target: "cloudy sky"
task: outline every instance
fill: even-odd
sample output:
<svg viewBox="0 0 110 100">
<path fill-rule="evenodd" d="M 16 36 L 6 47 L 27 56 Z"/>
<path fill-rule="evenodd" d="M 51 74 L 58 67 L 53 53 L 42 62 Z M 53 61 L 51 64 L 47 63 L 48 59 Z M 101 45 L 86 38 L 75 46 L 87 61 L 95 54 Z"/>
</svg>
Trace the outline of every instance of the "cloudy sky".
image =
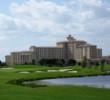
<svg viewBox="0 0 110 100">
<path fill-rule="evenodd" d="M 55 46 L 57 41 L 61 41 L 67 39 L 64 37 L 66 37 L 70 34 L 75 38 L 78 40 L 84 40 L 92 44 L 96 44 L 98 48 L 102 48 L 103 50 L 103 55 L 110 55 L 110 0 L 0 0 L 0 60 L 5 61 L 5 55 L 9 55 L 11 51 L 21 51 L 28 50 L 30 46 Z"/>
</svg>

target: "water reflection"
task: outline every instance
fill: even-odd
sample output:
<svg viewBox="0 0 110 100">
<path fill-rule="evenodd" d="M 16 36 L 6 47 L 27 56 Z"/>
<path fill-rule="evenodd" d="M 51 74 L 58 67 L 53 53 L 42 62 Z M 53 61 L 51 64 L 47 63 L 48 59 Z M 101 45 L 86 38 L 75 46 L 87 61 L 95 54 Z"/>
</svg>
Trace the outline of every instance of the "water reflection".
<svg viewBox="0 0 110 100">
<path fill-rule="evenodd" d="M 106 72 L 110 73 L 110 70 L 106 71 Z"/>
<path fill-rule="evenodd" d="M 36 83 L 38 85 L 42 85 L 53 86 L 68 85 L 74 85 L 87 86 L 91 87 L 106 88 L 110 88 L 110 75 L 108 76 L 98 76 L 84 77 L 69 78 L 64 78 L 52 79 L 48 79 L 36 81 L 24 82 L 27 83 Z"/>
</svg>

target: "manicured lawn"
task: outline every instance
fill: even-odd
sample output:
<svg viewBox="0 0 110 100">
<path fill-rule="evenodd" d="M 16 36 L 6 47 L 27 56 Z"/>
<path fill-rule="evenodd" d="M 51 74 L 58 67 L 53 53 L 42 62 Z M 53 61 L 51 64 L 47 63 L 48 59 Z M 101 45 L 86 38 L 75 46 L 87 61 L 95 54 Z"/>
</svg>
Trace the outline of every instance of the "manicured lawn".
<svg viewBox="0 0 110 100">
<path fill-rule="evenodd" d="M 20 66 L 13 66 L 14 69 L 0 69 L 0 100 L 102 100 L 106 99 L 105 100 L 110 98 L 110 89 L 98 88 L 89 87 L 79 86 L 62 86 L 44 87 L 32 88 L 9 84 L 5 83 L 8 82 L 10 80 L 23 78 L 28 79 L 35 78 L 39 79 L 40 78 L 59 77 L 71 76 L 75 76 L 84 75 L 82 76 L 89 75 L 104 74 L 104 72 L 101 72 L 99 67 L 98 70 L 94 70 L 94 68 L 90 69 L 82 69 L 82 68 L 78 66 L 72 67 L 45 67 L 30 65 L 22 65 Z M 39 70 L 43 70 L 45 71 L 49 69 L 72 69 L 79 72 L 77 73 L 59 72 L 49 72 L 37 73 L 33 71 Z M 33 73 L 16 73 L 20 71 L 29 71 Z M 105 66 L 105 70 L 110 70 L 110 65 L 106 65 L 108 66 Z"/>
</svg>

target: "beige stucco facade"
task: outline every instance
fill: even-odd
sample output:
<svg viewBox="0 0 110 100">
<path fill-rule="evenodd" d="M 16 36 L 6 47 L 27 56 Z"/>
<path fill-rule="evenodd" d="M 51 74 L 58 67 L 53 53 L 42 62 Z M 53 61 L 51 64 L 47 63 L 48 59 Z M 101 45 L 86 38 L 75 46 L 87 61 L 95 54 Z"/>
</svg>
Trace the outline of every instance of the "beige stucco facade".
<svg viewBox="0 0 110 100">
<path fill-rule="evenodd" d="M 77 60 L 76 57 L 76 48 L 77 46 L 85 44 L 86 42 L 81 40 L 77 40 L 72 37 L 71 36 L 70 34 L 67 38 L 68 41 L 65 41 L 57 42 L 57 47 L 63 47 L 63 52 L 65 61 L 66 60 L 73 59 Z"/>
<path fill-rule="evenodd" d="M 76 60 L 79 62 L 81 62 L 84 56 L 87 56 L 85 57 L 89 60 L 97 59 L 97 52 L 96 45 L 84 44 L 86 45 L 77 46 L 76 49 L 77 53 L 76 51 Z"/>
<path fill-rule="evenodd" d="M 8 66 L 11 66 L 11 55 L 7 55 L 6 57 L 5 55 L 5 60 Z"/>
<path fill-rule="evenodd" d="M 11 55 L 11 65 L 16 65 L 28 63 L 33 61 L 32 60 L 34 57 L 33 58 L 34 52 L 28 51 L 22 51 L 20 52 L 12 52 Z"/>
<path fill-rule="evenodd" d="M 44 58 L 51 59 L 63 59 L 67 61 L 67 60 L 72 59 L 73 59 L 79 62 L 80 61 L 82 61 L 84 55 L 85 57 L 86 55 L 87 59 L 96 59 L 102 56 L 102 49 L 97 49 L 97 46 L 95 45 L 88 44 L 84 41 L 80 40 L 77 40 L 72 37 L 71 36 L 70 34 L 67 38 L 67 41 L 65 41 L 57 42 L 57 46 L 55 47 L 45 47 L 31 46 L 29 49 L 29 51 L 14 52 L 13 51 L 10 55 L 6 56 L 5 57 L 7 65 L 9 65 L 9 66 L 22 64 L 32 62 L 32 60 L 38 61 Z"/>
<path fill-rule="evenodd" d="M 97 58 L 102 58 L 102 49 L 101 48 L 97 48 Z"/>
<path fill-rule="evenodd" d="M 61 47 L 41 47 L 31 46 L 30 49 L 30 51 L 34 52 L 34 58 L 36 61 L 40 61 L 39 60 L 44 58 L 51 59 L 63 59 L 63 48 Z"/>
</svg>

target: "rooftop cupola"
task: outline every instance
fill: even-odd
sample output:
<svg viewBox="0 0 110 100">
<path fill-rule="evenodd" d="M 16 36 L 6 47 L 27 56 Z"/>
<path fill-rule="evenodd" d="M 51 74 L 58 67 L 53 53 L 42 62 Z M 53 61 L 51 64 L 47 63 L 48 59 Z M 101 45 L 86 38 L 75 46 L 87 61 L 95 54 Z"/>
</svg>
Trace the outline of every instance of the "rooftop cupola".
<svg viewBox="0 0 110 100">
<path fill-rule="evenodd" d="M 70 34 L 67 38 L 68 41 L 74 41 L 77 40 L 72 37 L 71 36 Z"/>
</svg>

